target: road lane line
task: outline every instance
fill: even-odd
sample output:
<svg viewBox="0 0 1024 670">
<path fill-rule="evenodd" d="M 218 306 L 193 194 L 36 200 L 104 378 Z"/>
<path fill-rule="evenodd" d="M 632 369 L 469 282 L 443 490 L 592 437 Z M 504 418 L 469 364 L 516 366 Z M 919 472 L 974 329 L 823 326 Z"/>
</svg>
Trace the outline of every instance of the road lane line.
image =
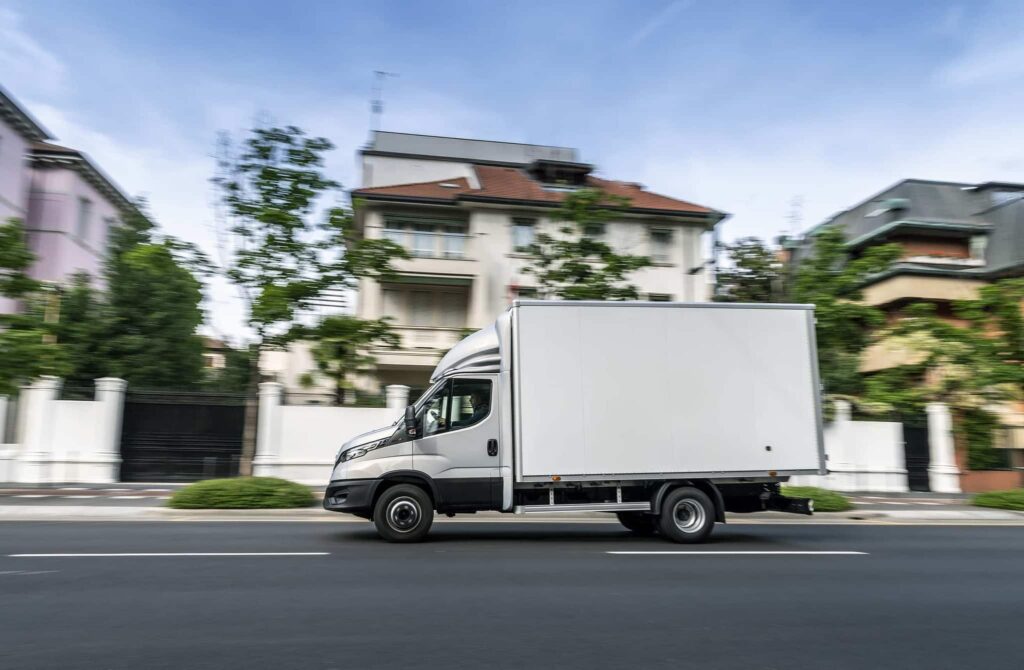
<svg viewBox="0 0 1024 670">
<path fill-rule="evenodd" d="M 17 498 L 47 498 L 51 496 L 48 494 L 20 494 L 22 495 L 17 495 L 11 496 Z"/>
<path fill-rule="evenodd" d="M 9 554 L 8 557 L 15 558 L 82 558 L 105 557 L 273 557 L 296 556 L 325 556 L 331 554 L 327 552 L 160 552 L 158 553 L 51 553 L 29 554 Z"/>
<path fill-rule="evenodd" d="M 868 552 L 852 551 L 741 551 L 687 551 L 607 551 L 606 554 L 619 555 L 697 555 L 702 556 L 725 555 L 868 555 Z"/>
</svg>

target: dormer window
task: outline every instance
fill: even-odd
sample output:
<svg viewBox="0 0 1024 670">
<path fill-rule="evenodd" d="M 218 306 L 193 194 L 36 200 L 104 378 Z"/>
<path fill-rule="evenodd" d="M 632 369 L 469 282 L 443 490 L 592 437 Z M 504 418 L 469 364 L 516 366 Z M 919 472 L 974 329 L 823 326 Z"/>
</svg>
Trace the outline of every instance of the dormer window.
<svg viewBox="0 0 1024 670">
<path fill-rule="evenodd" d="M 588 176 L 594 167 L 588 164 L 561 161 L 545 160 L 535 160 L 528 166 L 527 171 L 531 177 L 542 184 L 547 190 L 573 190 L 587 185 Z"/>
</svg>

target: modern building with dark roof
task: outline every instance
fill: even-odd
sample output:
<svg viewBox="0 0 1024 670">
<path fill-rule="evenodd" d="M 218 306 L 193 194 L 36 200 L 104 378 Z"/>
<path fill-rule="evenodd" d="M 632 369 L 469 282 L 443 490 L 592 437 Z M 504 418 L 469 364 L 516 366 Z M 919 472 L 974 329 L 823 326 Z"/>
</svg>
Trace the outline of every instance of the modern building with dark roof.
<svg viewBox="0 0 1024 670">
<path fill-rule="evenodd" d="M 855 255 L 865 248 L 884 243 L 897 243 L 904 249 L 902 257 L 887 270 L 870 279 L 865 289 L 865 301 L 895 314 L 905 304 L 924 300 L 936 303 L 942 309 L 948 309 L 952 301 L 975 297 L 980 286 L 998 278 L 1024 275 L 1024 184 L 992 182 L 978 184 L 908 179 L 895 184 L 826 220 L 807 234 L 802 252 L 807 253 L 815 232 L 826 226 L 842 226 L 851 252 Z M 883 361 L 867 362 L 867 369 L 876 369 Z"/>
</svg>

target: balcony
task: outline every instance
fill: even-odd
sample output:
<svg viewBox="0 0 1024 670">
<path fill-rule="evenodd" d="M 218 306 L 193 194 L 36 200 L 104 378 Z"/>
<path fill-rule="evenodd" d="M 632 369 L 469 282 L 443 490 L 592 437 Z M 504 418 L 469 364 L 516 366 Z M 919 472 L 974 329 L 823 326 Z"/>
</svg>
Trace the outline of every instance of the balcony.
<svg viewBox="0 0 1024 670">
<path fill-rule="evenodd" d="M 403 369 L 424 367 L 433 368 L 444 353 L 462 339 L 464 329 L 426 326 L 396 326 L 391 329 L 400 337 L 400 349 L 382 349 L 374 352 L 378 368 L 399 368 Z"/>
</svg>

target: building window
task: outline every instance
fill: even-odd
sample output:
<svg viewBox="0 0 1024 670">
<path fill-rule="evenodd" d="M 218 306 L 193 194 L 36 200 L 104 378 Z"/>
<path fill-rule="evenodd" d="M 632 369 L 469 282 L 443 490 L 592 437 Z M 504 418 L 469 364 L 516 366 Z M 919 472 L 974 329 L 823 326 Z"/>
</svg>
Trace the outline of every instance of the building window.
<svg viewBox="0 0 1024 670">
<path fill-rule="evenodd" d="M 463 328 L 466 324 L 468 308 L 468 295 L 466 291 L 438 289 L 432 287 L 408 288 L 398 285 L 390 285 L 382 290 L 383 306 L 382 315 L 393 319 L 397 327 L 408 326 L 427 328 Z"/>
<path fill-rule="evenodd" d="M 88 235 L 91 216 L 91 210 L 92 204 L 90 200 L 81 196 L 78 200 L 78 212 L 75 231 L 75 236 L 83 242 L 88 241 Z"/>
<path fill-rule="evenodd" d="M 527 252 L 535 240 L 535 221 L 531 219 L 525 219 L 517 218 L 513 220 L 513 247 L 516 252 Z"/>
<path fill-rule="evenodd" d="M 673 297 L 669 294 L 651 293 L 647 295 L 648 301 L 655 302 L 671 302 Z"/>
<path fill-rule="evenodd" d="M 415 257 L 465 259 L 465 243 L 468 236 L 466 222 L 422 219 L 408 219 L 397 217 L 386 217 L 382 237 L 404 247 Z"/>
<path fill-rule="evenodd" d="M 672 231 L 667 229 L 659 229 L 655 228 L 649 230 L 650 240 L 650 257 L 653 263 L 669 263 L 671 256 Z"/>
<path fill-rule="evenodd" d="M 583 232 L 583 236 L 595 239 L 603 238 L 606 232 L 606 227 L 604 223 L 592 223 L 584 226 Z"/>
<path fill-rule="evenodd" d="M 969 257 L 973 260 L 985 260 L 987 251 L 988 237 L 985 235 L 975 235 L 970 238 L 969 245 Z"/>
</svg>

